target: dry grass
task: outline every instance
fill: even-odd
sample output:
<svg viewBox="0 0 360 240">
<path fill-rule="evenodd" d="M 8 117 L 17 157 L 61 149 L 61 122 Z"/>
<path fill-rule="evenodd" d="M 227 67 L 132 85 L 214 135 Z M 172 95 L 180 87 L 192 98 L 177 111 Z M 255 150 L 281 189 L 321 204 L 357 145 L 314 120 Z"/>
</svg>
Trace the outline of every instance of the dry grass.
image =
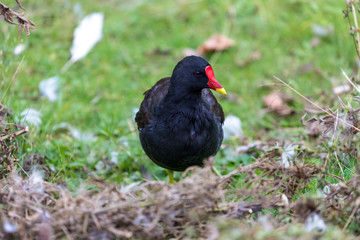
<svg viewBox="0 0 360 240">
<path fill-rule="evenodd" d="M 304 199 L 292 200 L 294 194 L 302 192 L 308 181 L 314 177 L 321 177 L 322 172 L 319 167 L 307 164 L 300 164 L 285 168 L 273 158 L 277 152 L 271 152 L 263 158 L 245 167 L 241 166 L 231 173 L 223 177 L 218 177 L 212 173 L 210 163 L 203 168 L 197 168 L 190 169 L 191 175 L 184 178 L 175 185 L 171 185 L 164 182 L 156 181 L 137 183 L 122 187 L 96 179 L 88 183 L 96 186 L 94 190 L 79 189 L 77 193 L 73 193 L 64 186 L 44 181 L 40 171 L 34 169 L 28 178 L 23 178 L 13 172 L 0 181 L 0 200 L 2 205 L 1 224 L 6 227 L 0 233 L 0 238 L 41 239 L 118 239 L 128 238 L 145 239 L 186 238 L 189 234 L 188 230 L 192 229 L 191 236 L 198 238 L 211 239 L 221 234 L 221 224 L 213 224 L 221 218 L 221 222 L 239 219 L 249 220 L 265 209 L 282 209 L 277 217 L 272 219 L 274 228 L 287 226 L 281 217 L 290 215 L 293 222 L 304 222 L 311 213 L 315 212 L 330 218 L 334 211 L 340 216 L 348 216 L 358 204 L 360 192 L 358 188 L 360 179 L 358 175 L 349 182 L 342 184 L 340 188 L 331 189 L 327 196 L 316 204 L 310 201 L 304 203 Z M 229 187 L 230 181 L 239 174 L 245 175 L 244 186 L 235 189 Z"/>
</svg>

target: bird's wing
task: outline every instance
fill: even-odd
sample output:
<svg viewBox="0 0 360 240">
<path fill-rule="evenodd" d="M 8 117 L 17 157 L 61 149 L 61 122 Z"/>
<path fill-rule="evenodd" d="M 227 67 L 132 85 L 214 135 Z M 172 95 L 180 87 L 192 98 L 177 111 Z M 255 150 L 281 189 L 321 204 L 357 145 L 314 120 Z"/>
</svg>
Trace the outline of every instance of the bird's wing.
<svg viewBox="0 0 360 240">
<path fill-rule="evenodd" d="M 224 121 L 224 114 L 223 110 L 221 106 L 217 101 L 216 97 L 213 94 L 210 89 L 206 88 L 202 90 L 202 97 L 209 105 L 211 110 L 219 119 L 222 124 Z"/>
<path fill-rule="evenodd" d="M 144 93 L 145 97 L 141 104 L 140 108 L 136 115 L 135 120 L 137 124 L 139 129 L 143 128 L 148 124 L 149 124 L 153 114 L 154 110 L 166 95 L 168 91 L 170 84 L 170 78 L 164 78 L 160 80 L 153 86 L 153 87 L 145 92 Z"/>
</svg>

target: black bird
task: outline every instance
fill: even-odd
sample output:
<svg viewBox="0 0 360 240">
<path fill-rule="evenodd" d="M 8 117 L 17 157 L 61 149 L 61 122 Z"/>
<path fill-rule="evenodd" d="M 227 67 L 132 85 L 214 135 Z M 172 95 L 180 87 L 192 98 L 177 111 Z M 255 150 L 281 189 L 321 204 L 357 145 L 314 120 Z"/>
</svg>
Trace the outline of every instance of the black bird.
<svg viewBox="0 0 360 240">
<path fill-rule="evenodd" d="M 170 182 L 173 182 L 173 171 L 183 171 L 188 167 L 196 165 L 202 166 L 204 159 L 217 153 L 223 140 L 223 131 L 222 127 L 224 120 L 224 114 L 222 108 L 209 88 L 226 95 L 226 91 L 218 82 L 215 78 L 213 70 L 211 66 L 205 59 L 195 56 L 188 56 L 179 62 L 174 69 L 171 77 L 161 79 L 150 89 L 144 93 L 145 97 L 135 118 L 138 126 L 141 144 L 145 152 L 150 159 L 158 165 L 169 170 Z"/>
</svg>

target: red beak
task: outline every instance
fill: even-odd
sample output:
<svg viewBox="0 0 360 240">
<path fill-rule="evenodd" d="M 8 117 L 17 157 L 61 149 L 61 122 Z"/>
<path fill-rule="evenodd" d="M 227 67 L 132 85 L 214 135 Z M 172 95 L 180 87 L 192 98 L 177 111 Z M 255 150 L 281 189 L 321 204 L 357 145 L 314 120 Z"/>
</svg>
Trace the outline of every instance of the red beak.
<svg viewBox="0 0 360 240">
<path fill-rule="evenodd" d="M 226 91 L 225 90 L 221 85 L 216 79 L 214 75 L 214 74 L 213 70 L 211 66 L 207 66 L 205 69 L 206 74 L 209 80 L 208 83 L 209 88 L 221 93 L 225 95 L 227 95 Z"/>
</svg>

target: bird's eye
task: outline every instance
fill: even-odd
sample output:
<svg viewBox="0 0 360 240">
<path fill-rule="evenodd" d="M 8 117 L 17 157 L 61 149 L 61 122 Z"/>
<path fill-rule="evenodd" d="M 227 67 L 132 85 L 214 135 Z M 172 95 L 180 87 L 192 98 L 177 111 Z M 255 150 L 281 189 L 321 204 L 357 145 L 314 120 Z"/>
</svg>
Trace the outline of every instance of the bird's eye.
<svg viewBox="0 0 360 240">
<path fill-rule="evenodd" d="M 201 72 L 194 72 L 194 75 L 198 77 L 202 75 Z"/>
</svg>

